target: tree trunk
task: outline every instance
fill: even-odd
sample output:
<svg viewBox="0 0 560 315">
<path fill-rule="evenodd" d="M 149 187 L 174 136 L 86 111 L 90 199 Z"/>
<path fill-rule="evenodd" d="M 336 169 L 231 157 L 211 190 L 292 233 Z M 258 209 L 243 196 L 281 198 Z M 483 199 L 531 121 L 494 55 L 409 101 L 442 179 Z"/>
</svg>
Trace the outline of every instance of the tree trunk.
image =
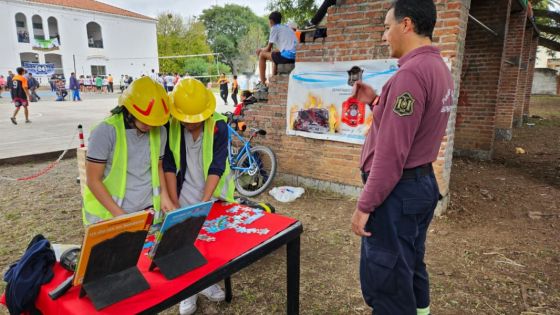
<svg viewBox="0 0 560 315">
<path fill-rule="evenodd" d="M 557 42 L 543 37 L 539 37 L 539 45 L 555 51 L 560 51 L 560 43 Z"/>
</svg>

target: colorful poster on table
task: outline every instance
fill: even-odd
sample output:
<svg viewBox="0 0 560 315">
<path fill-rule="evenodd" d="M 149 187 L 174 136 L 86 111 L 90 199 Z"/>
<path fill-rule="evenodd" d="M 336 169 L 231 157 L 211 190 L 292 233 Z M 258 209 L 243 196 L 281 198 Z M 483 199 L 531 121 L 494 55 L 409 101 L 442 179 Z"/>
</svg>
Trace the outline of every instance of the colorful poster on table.
<svg viewBox="0 0 560 315">
<path fill-rule="evenodd" d="M 323 62 L 298 62 L 290 75 L 287 106 L 287 134 L 297 136 L 359 144 L 363 143 L 373 120 L 373 115 L 370 107 L 351 98 L 354 82 L 360 79 L 374 88 L 379 95 L 383 86 L 398 69 L 397 59 L 378 60 L 348 61 L 331 63 Z"/>
</svg>

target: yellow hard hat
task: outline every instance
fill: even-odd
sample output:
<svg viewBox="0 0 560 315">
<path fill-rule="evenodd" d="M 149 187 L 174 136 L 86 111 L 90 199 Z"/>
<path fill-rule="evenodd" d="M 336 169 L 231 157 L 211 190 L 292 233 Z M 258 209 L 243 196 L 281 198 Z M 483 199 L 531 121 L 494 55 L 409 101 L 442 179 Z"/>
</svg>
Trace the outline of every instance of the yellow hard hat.
<svg viewBox="0 0 560 315">
<path fill-rule="evenodd" d="M 213 115 L 216 108 L 216 100 L 214 94 L 204 86 L 202 82 L 192 78 L 186 78 L 179 81 L 171 93 L 171 115 L 182 122 L 193 123 L 201 122 L 207 119 Z"/>
<path fill-rule="evenodd" d="M 170 116 L 171 101 L 163 86 L 149 77 L 147 76 L 134 80 L 128 88 L 124 90 L 119 99 L 119 105 L 125 106 L 132 115 L 141 122 L 150 126 L 162 126 L 166 124 Z"/>
</svg>

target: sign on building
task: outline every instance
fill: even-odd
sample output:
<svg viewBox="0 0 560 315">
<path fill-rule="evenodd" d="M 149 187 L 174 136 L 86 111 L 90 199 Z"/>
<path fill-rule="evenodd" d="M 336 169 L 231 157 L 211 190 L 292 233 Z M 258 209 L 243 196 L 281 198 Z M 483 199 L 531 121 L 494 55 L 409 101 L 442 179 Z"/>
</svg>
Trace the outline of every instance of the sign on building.
<svg viewBox="0 0 560 315">
<path fill-rule="evenodd" d="M 369 106 L 351 98 L 354 81 L 361 80 L 370 85 L 380 94 L 383 86 L 387 81 L 398 69 L 397 60 L 393 59 L 374 60 L 339 62 L 331 63 L 323 62 L 297 62 L 295 68 L 291 73 L 289 81 L 287 115 L 287 134 L 312 138 L 359 144 L 363 143 L 373 120 L 373 115 Z"/>
<path fill-rule="evenodd" d="M 23 66 L 25 70 L 35 76 L 50 76 L 54 74 L 55 72 L 55 65 L 52 63 L 39 64 L 39 63 L 24 62 Z"/>
</svg>

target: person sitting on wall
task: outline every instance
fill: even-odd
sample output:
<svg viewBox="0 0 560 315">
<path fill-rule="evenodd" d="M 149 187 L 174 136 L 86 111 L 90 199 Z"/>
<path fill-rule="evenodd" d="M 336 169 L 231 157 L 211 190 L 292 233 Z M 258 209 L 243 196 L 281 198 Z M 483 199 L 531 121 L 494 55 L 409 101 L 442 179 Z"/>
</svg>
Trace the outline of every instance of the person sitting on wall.
<svg viewBox="0 0 560 315">
<path fill-rule="evenodd" d="M 281 64 L 286 64 L 295 63 L 297 39 L 293 30 L 289 27 L 287 25 L 281 24 L 282 16 L 280 12 L 274 11 L 269 16 L 269 22 L 271 29 L 268 45 L 265 47 L 257 50 L 257 55 L 259 58 L 259 75 L 260 81 L 257 85 L 257 89 L 267 89 L 266 78 L 266 63 L 268 59 L 274 62 L 273 70 L 273 75 L 276 75 L 276 65 Z M 276 45 L 277 49 L 273 50 L 273 45 Z"/>
</svg>

